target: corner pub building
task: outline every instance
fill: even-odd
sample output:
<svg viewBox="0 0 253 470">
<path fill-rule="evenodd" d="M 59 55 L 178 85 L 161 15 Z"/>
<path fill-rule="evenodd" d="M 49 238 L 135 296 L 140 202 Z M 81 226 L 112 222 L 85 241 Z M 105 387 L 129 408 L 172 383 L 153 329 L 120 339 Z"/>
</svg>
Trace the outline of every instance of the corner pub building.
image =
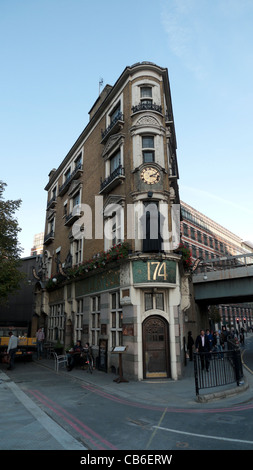
<svg viewBox="0 0 253 470">
<path fill-rule="evenodd" d="M 178 378 L 182 375 L 185 328 L 184 313 L 189 306 L 188 274 L 184 270 L 180 254 L 176 252 L 180 239 L 180 209 L 176 147 L 176 139 L 169 81 L 168 70 L 149 62 L 142 62 L 126 67 L 113 86 L 106 85 L 89 112 L 89 122 L 57 169 L 51 170 L 46 188 L 48 195 L 45 229 L 44 249 L 39 270 L 34 274 L 37 279 L 35 290 L 35 309 L 37 324 L 45 328 L 47 341 L 61 344 L 65 350 L 78 340 L 90 343 L 97 369 L 118 372 L 119 354 L 115 353 L 115 347 L 121 346 L 124 351 L 122 355 L 124 377 L 136 380 L 160 377 Z"/>
</svg>

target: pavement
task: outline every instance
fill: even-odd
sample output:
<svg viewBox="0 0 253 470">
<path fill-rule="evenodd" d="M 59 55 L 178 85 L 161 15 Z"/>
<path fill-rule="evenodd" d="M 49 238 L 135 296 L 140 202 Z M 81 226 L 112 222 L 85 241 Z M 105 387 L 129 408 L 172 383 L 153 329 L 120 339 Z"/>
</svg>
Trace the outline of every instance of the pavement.
<svg viewBox="0 0 253 470">
<path fill-rule="evenodd" d="M 222 399 L 230 398 L 239 395 L 244 392 L 248 391 L 251 397 L 251 389 L 253 392 L 253 372 L 249 369 L 244 368 L 244 378 L 238 387 L 236 383 L 223 386 L 200 390 L 198 397 L 196 394 L 193 362 L 187 360 L 187 364 L 184 368 L 183 375 L 179 380 L 165 379 L 148 379 L 139 381 L 117 382 L 118 376 L 111 373 L 107 373 L 96 370 L 91 374 L 79 368 L 75 368 L 68 372 L 64 366 L 60 364 L 58 373 L 63 374 L 70 375 L 77 380 L 83 381 L 96 387 L 100 387 L 111 393 L 122 396 L 130 400 L 144 401 L 154 405 L 154 389 L 155 391 L 155 404 L 159 406 L 169 405 L 170 406 L 185 407 L 198 403 L 206 403 Z M 54 360 L 50 359 L 43 359 L 35 362 L 39 365 L 55 370 Z M 249 340 L 253 339 L 253 333 L 248 333 L 245 346 Z"/>
<path fill-rule="evenodd" d="M 199 395 L 196 397 L 193 361 L 187 361 L 187 365 L 184 369 L 183 377 L 178 380 L 166 379 L 148 379 L 139 381 L 131 380 L 127 382 L 117 382 L 118 376 L 111 373 L 106 373 L 102 371 L 94 370 L 92 374 L 80 368 L 74 368 L 69 372 L 64 365 L 60 365 L 58 374 L 69 376 L 75 379 L 103 389 L 110 393 L 118 395 L 129 400 L 138 401 L 154 405 L 154 390 L 155 392 L 155 405 L 160 406 L 172 406 L 183 407 L 199 403 L 206 403 L 214 400 L 232 397 L 248 390 L 251 376 L 247 371 L 244 371 L 244 378 L 239 387 L 236 383 L 223 386 L 200 390 Z M 55 370 L 54 359 L 43 359 L 36 362 L 38 366 L 42 366 Z M 253 386 L 253 374 L 252 376 L 252 388 Z"/>
<path fill-rule="evenodd" d="M 143 403 L 157 407 L 167 408 L 171 407 L 180 409 L 185 408 L 205 408 L 209 406 L 217 407 L 217 401 L 221 401 L 223 407 L 239 404 L 243 401 L 252 400 L 253 394 L 253 371 L 244 368 L 244 380 L 239 387 L 235 384 L 200 391 L 200 395 L 196 397 L 195 388 L 194 371 L 193 362 L 188 361 L 182 378 L 178 380 L 163 379 L 121 382 L 117 382 L 114 374 L 96 370 L 91 374 L 79 368 L 75 368 L 69 372 L 63 365 L 59 365 L 59 372 L 55 370 L 54 359 L 43 359 L 39 361 L 34 360 L 30 366 L 39 369 L 44 368 L 62 376 L 67 376 L 95 387 L 114 395 L 122 398 L 126 401 Z M 0 407 L 1 411 L 0 432 L 0 450 L 15 450 L 62 450 L 66 449 L 77 450 L 84 450 L 83 445 L 75 439 L 53 420 L 25 393 L 21 389 L 18 384 L 18 374 L 15 378 L 15 371 L 6 371 L 6 364 L 0 364 Z M 29 435 L 36 436 L 35 440 L 26 440 Z M 253 337 L 252 333 L 248 338 Z"/>
</svg>

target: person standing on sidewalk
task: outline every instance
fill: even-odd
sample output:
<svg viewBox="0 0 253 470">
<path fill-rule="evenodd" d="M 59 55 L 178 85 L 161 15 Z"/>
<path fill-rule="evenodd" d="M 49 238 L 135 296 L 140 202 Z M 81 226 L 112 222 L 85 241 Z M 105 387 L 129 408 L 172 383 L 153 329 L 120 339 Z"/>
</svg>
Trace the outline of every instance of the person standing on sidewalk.
<svg viewBox="0 0 253 470">
<path fill-rule="evenodd" d="M 36 334 L 37 342 L 37 360 L 42 359 L 43 349 L 43 344 L 45 337 L 44 333 L 42 329 L 43 328 L 39 328 Z"/>
<path fill-rule="evenodd" d="M 222 343 L 222 338 L 219 330 L 215 332 L 214 337 L 214 352 L 218 352 L 218 356 L 217 354 L 218 359 L 223 359 L 222 347 L 223 341 Z"/>
<path fill-rule="evenodd" d="M 10 357 L 10 362 L 8 368 L 6 369 L 10 370 L 14 369 L 14 365 L 15 355 L 17 350 L 18 342 L 18 338 L 15 336 L 14 336 L 13 332 L 9 332 L 10 339 L 9 340 L 7 351 L 7 355 L 8 353 Z"/>
<path fill-rule="evenodd" d="M 210 343 L 208 338 L 204 330 L 201 330 L 199 335 L 197 337 L 195 345 L 197 354 L 199 352 L 200 354 L 201 368 L 204 369 L 204 365 L 205 365 L 207 373 L 209 371 L 210 357 Z"/>
<path fill-rule="evenodd" d="M 190 331 L 189 330 L 188 335 L 187 348 L 189 352 L 189 360 L 192 361 L 193 359 L 193 351 L 194 341 L 192 336 L 192 332 Z"/>
<path fill-rule="evenodd" d="M 223 344 L 223 348 L 226 352 L 228 349 L 228 335 L 229 335 L 225 325 L 224 326 L 223 324 L 222 329 L 221 335 Z"/>
</svg>

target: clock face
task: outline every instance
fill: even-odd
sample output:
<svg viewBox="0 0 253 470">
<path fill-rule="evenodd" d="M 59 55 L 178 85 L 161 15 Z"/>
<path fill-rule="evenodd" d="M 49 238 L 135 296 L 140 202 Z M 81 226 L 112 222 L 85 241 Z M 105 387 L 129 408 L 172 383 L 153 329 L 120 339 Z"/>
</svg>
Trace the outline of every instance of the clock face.
<svg viewBox="0 0 253 470">
<path fill-rule="evenodd" d="M 150 184 L 155 184 L 159 182 L 160 178 L 160 174 L 158 170 L 154 168 L 150 167 L 146 167 L 148 168 L 144 168 L 141 173 L 141 178 L 145 183 Z"/>
</svg>

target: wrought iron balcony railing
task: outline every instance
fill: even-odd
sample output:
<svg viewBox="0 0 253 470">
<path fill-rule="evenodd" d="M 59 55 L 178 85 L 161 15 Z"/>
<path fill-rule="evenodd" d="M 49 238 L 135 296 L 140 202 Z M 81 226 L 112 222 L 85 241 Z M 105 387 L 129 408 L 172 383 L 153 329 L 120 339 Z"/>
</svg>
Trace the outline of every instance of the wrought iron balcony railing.
<svg viewBox="0 0 253 470">
<path fill-rule="evenodd" d="M 142 102 L 135 106 L 131 106 L 133 107 L 131 108 L 133 113 L 137 113 L 137 112 L 149 110 L 159 112 L 161 115 L 162 111 L 162 106 L 151 102 Z"/>
<path fill-rule="evenodd" d="M 54 195 L 47 204 L 47 210 L 50 208 L 54 207 L 57 202 L 57 198 L 56 195 Z"/>
<path fill-rule="evenodd" d="M 64 225 L 66 226 L 70 226 L 71 225 L 82 215 L 81 210 L 81 204 L 80 206 L 79 204 L 74 207 L 72 212 L 71 212 L 65 217 L 65 221 Z"/>
<path fill-rule="evenodd" d="M 114 170 L 104 181 L 101 181 L 100 190 L 100 192 L 107 192 L 111 190 L 114 187 L 121 182 L 121 180 L 125 178 L 125 171 L 124 167 L 121 166 L 123 165 L 119 165 L 119 167 Z"/>
<path fill-rule="evenodd" d="M 44 244 L 48 244 L 52 242 L 54 239 L 55 234 L 53 230 L 50 233 L 45 236 L 44 240 Z"/>
<path fill-rule="evenodd" d="M 103 131 L 101 131 L 102 136 L 102 140 L 103 140 L 110 135 L 111 131 L 115 128 L 115 132 L 118 128 L 117 124 L 122 124 L 124 121 L 124 116 L 122 112 L 120 111 L 119 111 L 114 118 L 108 127 Z"/>
<path fill-rule="evenodd" d="M 59 191 L 59 195 L 62 196 L 67 190 L 70 185 L 71 181 L 79 177 L 83 170 L 83 168 L 81 162 L 79 162 L 76 166 L 72 173 L 67 177 L 64 183 L 60 186 Z"/>
</svg>

